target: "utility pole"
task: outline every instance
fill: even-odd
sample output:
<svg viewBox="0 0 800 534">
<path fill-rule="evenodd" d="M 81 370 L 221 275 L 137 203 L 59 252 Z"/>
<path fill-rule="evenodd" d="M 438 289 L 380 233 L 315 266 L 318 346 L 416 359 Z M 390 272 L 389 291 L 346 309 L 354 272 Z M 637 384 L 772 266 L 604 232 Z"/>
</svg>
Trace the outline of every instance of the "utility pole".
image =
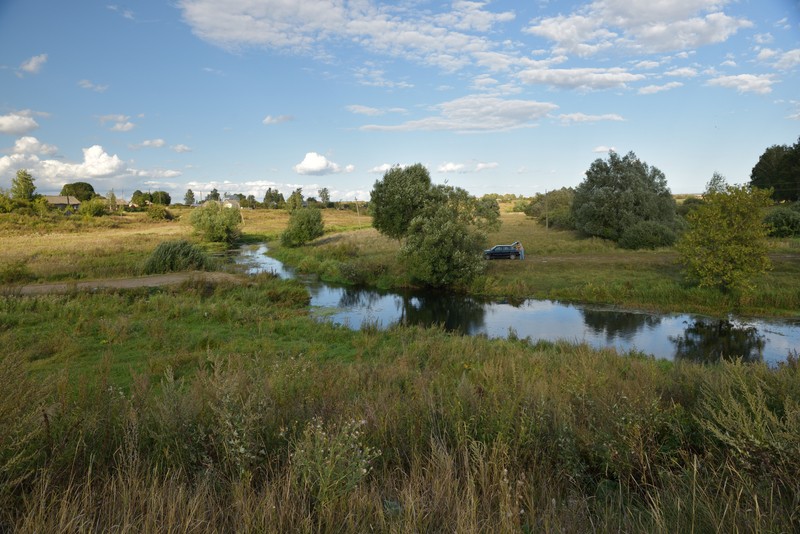
<svg viewBox="0 0 800 534">
<path fill-rule="evenodd" d="M 549 229 L 549 221 L 548 202 L 547 191 L 545 188 L 545 199 L 544 197 L 545 202 L 545 206 L 546 226 L 546 231 L 550 230 Z"/>
</svg>

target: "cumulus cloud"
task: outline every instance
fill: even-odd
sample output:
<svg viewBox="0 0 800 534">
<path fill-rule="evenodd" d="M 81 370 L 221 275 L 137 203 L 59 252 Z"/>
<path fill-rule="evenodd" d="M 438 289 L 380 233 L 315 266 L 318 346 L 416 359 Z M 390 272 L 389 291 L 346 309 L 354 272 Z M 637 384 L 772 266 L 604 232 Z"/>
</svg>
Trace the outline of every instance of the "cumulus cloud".
<svg viewBox="0 0 800 534">
<path fill-rule="evenodd" d="M 602 145 L 595 147 L 592 151 L 592 152 L 597 153 L 605 153 L 614 152 L 616 151 L 615 147 L 611 147 L 603 145 Z"/>
<path fill-rule="evenodd" d="M 171 147 L 170 147 L 174 152 L 179 153 L 187 153 L 192 151 L 192 149 L 188 146 L 184 144 L 178 144 Z"/>
<path fill-rule="evenodd" d="M 475 167 L 475 172 L 480 172 L 486 170 L 494 169 L 498 167 L 499 167 L 499 163 L 495 162 L 487 162 L 485 163 L 477 163 Z"/>
<path fill-rule="evenodd" d="M 666 91 L 684 86 L 682 82 L 670 82 L 662 85 L 650 85 L 640 88 L 638 91 L 639 94 L 645 94 L 643 95 L 654 94 Z"/>
<path fill-rule="evenodd" d="M 38 128 L 38 124 L 30 115 L 23 112 L 13 112 L 7 115 L 0 115 L 0 133 L 14 135 L 22 135 Z"/>
<path fill-rule="evenodd" d="M 437 171 L 441 173 L 463 173 L 467 172 L 465 164 L 451 162 L 447 162 L 438 166 Z"/>
<path fill-rule="evenodd" d="M 100 93 L 104 92 L 108 89 L 109 85 L 99 85 L 95 84 L 89 80 L 83 79 L 78 82 L 78 86 L 82 88 L 96 92 L 100 92 Z"/>
<path fill-rule="evenodd" d="M 763 75 L 741 74 L 730 76 L 719 76 L 708 81 L 708 85 L 717 86 L 735 89 L 740 93 L 746 93 L 767 94 L 772 91 L 772 86 L 775 82 L 774 78 L 770 75 Z"/>
<path fill-rule="evenodd" d="M 49 156 L 53 155 L 58 151 L 57 147 L 40 142 L 36 137 L 29 136 L 25 136 L 16 140 L 11 152 L 15 154 L 26 154 L 45 155 Z"/>
<path fill-rule="evenodd" d="M 125 163 L 116 155 L 109 155 L 100 145 L 94 145 L 88 148 L 83 149 L 83 162 L 75 163 L 52 159 L 40 159 L 35 152 L 16 153 L 0 158 L 0 175 L 23 168 L 28 169 L 36 178 L 40 178 L 52 187 L 56 186 L 71 180 L 93 178 L 106 178 L 128 174 Z M 32 149 L 36 147 L 36 143 L 29 143 L 27 148 Z"/>
<path fill-rule="evenodd" d="M 377 131 L 446 130 L 466 132 L 489 131 L 502 131 L 535 126 L 539 120 L 559 107 L 555 104 L 530 100 L 520 100 L 504 99 L 492 96 L 474 95 L 464 97 L 437 105 L 434 109 L 439 112 L 436 115 L 395 125 L 365 125 L 360 129 Z"/>
<path fill-rule="evenodd" d="M 279 124 L 287 122 L 294 120 L 294 117 L 290 115 L 282 115 L 276 116 L 268 115 L 261 121 L 265 125 L 272 125 Z"/>
<path fill-rule="evenodd" d="M 135 124 L 129 121 L 130 117 L 126 115 L 118 114 L 109 114 L 97 117 L 102 125 L 110 122 L 114 123 L 110 129 L 112 131 L 126 132 L 132 130 L 135 126 Z"/>
<path fill-rule="evenodd" d="M 48 54 L 39 54 L 41 55 L 34 56 L 24 61 L 19 67 L 18 74 L 26 73 L 29 74 L 37 74 L 42 68 L 47 61 L 48 58 Z"/>
<path fill-rule="evenodd" d="M 381 115 L 385 113 L 383 110 L 376 108 L 367 106 L 359 105 L 349 105 L 345 108 L 352 113 L 370 116 L 374 116 Z"/>
<path fill-rule="evenodd" d="M 348 173 L 354 171 L 354 165 L 348 165 L 343 167 L 329 160 L 324 156 L 315 152 L 307 152 L 302 162 L 292 167 L 297 174 L 306 175 L 324 175 L 344 172 Z"/>
<path fill-rule="evenodd" d="M 696 69 L 689 67 L 683 67 L 681 68 L 676 68 L 665 72 L 665 76 L 678 77 L 684 77 L 689 78 L 696 77 L 698 73 Z"/>
<path fill-rule="evenodd" d="M 604 121 L 624 121 L 625 119 L 621 116 L 617 114 L 590 115 L 582 113 L 573 113 L 569 114 L 562 114 L 558 116 L 561 122 L 566 124 L 575 123 L 597 122 Z"/>
</svg>

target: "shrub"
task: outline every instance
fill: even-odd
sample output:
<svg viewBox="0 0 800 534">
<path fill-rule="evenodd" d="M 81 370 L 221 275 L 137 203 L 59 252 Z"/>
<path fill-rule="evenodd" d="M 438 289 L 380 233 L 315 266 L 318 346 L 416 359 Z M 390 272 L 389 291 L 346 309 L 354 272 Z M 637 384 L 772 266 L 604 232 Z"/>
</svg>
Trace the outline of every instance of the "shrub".
<svg viewBox="0 0 800 534">
<path fill-rule="evenodd" d="M 653 249 L 660 247 L 673 245 L 676 240 L 675 232 L 670 228 L 663 224 L 653 221 L 641 221 L 626 229 L 623 233 L 619 241 L 619 245 L 624 248 L 633 250 L 646 248 Z"/>
<path fill-rule="evenodd" d="M 774 210 L 765 217 L 764 221 L 770 228 L 769 235 L 776 237 L 789 237 L 800 236 L 800 212 L 791 208 L 780 207 Z"/>
<path fill-rule="evenodd" d="M 107 214 L 108 208 L 105 200 L 99 198 L 95 198 L 82 202 L 78 210 L 78 213 L 87 217 L 99 217 Z"/>
<path fill-rule="evenodd" d="M 185 240 L 174 240 L 160 243 L 153 252 L 145 263 L 144 270 L 146 274 L 154 274 L 178 271 L 195 270 L 205 270 L 211 267 L 211 261 L 207 254 L 200 248 L 193 244 Z"/>
<path fill-rule="evenodd" d="M 152 204 L 147 207 L 146 211 L 149 218 L 153 220 L 172 220 L 174 217 L 172 213 L 167 209 L 165 205 L 159 204 Z"/>
<path fill-rule="evenodd" d="M 318 209 L 298 209 L 292 212 L 287 230 L 281 236 L 281 245 L 289 247 L 295 247 L 303 245 L 312 240 L 323 235 L 324 229 L 321 213 Z"/>
<path fill-rule="evenodd" d="M 205 203 L 202 207 L 194 209 L 190 217 L 190 221 L 195 230 L 207 241 L 232 243 L 240 236 L 241 214 L 239 208 L 225 208 L 218 202 L 210 201 Z"/>
<path fill-rule="evenodd" d="M 6 284 L 11 283 L 27 282 L 33 280 L 35 277 L 26 263 L 22 260 L 17 260 L 0 266 L 0 283 Z"/>
</svg>

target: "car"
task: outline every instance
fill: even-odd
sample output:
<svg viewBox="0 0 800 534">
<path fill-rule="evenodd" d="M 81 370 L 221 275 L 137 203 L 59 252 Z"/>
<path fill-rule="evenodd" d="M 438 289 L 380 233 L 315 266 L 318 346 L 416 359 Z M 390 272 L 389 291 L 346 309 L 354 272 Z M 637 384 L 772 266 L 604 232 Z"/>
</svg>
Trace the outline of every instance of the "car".
<svg viewBox="0 0 800 534">
<path fill-rule="evenodd" d="M 520 252 L 515 245 L 497 245 L 484 251 L 483 255 L 485 259 L 518 259 L 520 256 Z"/>
</svg>

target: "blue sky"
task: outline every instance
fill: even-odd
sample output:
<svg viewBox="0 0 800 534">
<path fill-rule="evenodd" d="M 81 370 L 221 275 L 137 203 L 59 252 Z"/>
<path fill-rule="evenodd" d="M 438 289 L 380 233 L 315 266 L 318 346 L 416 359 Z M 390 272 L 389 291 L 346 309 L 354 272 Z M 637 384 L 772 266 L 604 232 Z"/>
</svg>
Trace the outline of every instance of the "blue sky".
<svg viewBox="0 0 800 534">
<path fill-rule="evenodd" d="M 201 196 L 216 187 L 220 192 L 253 194 L 260 200 L 269 186 L 287 193 L 300 186 L 308 197 L 327 186 L 333 199 L 368 199 L 372 185 L 390 165 L 424 163 L 437 183 L 447 182 L 479 195 L 490 192 L 528 195 L 580 183 L 591 162 L 609 151 L 632 152 L 664 172 L 673 193 L 699 193 L 716 170 L 733 183 L 744 183 L 762 152 L 773 144 L 793 144 L 800 134 L 800 2 L 794 0 L 653 0 L 538 1 L 212 0 L 141 1 L 126 3 L 49 0 L 1 0 L 0 5 L 0 187 L 8 188 L 17 168 L 33 173 L 39 193 L 57 193 L 63 183 L 88 180 L 98 192 L 127 197 L 136 189 L 169 191 L 178 202 L 189 187 Z"/>
</svg>

